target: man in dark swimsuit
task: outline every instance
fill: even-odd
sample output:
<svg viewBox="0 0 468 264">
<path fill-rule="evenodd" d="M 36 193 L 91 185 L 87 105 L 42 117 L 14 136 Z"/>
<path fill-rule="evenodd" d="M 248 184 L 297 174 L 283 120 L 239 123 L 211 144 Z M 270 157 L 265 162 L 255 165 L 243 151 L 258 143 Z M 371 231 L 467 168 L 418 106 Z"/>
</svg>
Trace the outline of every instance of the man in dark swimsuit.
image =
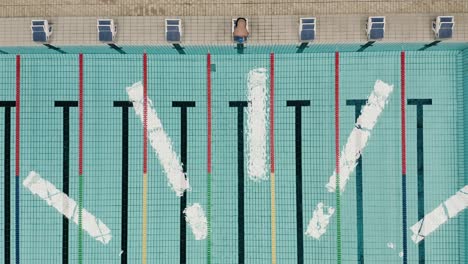
<svg viewBox="0 0 468 264">
<path fill-rule="evenodd" d="M 247 29 L 247 21 L 245 18 L 239 17 L 236 21 L 234 27 L 233 37 L 235 42 L 242 44 L 245 42 L 246 42 L 247 38 L 249 35 L 249 33 Z"/>
</svg>

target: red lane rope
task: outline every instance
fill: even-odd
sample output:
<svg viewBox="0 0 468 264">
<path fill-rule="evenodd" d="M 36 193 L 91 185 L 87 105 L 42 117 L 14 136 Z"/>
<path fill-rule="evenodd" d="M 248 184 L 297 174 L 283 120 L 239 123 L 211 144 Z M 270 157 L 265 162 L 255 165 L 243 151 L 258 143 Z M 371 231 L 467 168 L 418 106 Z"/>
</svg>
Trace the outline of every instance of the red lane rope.
<svg viewBox="0 0 468 264">
<path fill-rule="evenodd" d="M 144 128 L 143 135 L 143 173 L 147 173 L 147 120 L 147 95 L 148 97 L 147 88 L 147 55 L 145 52 L 143 55 L 143 106 L 144 104 L 143 113 L 143 124 Z"/>
<path fill-rule="evenodd" d="M 83 80 L 83 54 L 79 54 L 79 175 L 82 176 L 83 172 L 83 105 L 84 101 Z"/>
<path fill-rule="evenodd" d="M 212 117 L 211 106 L 212 108 L 211 101 L 211 54 L 208 53 L 207 56 L 207 120 L 207 138 L 208 142 L 207 143 L 207 167 L 208 173 L 211 173 L 212 153 L 211 154 L 212 148 L 211 142 L 212 134 Z"/>
<path fill-rule="evenodd" d="M 20 64 L 21 62 L 20 55 L 17 55 L 16 58 L 16 128 L 15 149 L 15 175 L 19 177 L 20 171 L 20 68 L 21 70 Z"/>
<path fill-rule="evenodd" d="M 402 145 L 402 173 L 406 175 L 406 111 L 405 106 L 406 90 L 405 69 L 405 52 L 401 52 L 401 123 L 402 131 L 401 135 Z"/>
<path fill-rule="evenodd" d="M 339 163 L 340 158 L 339 155 L 340 144 L 339 139 L 339 86 L 339 52 L 336 52 L 335 55 L 335 155 L 336 161 L 335 159 L 336 164 L 335 165 L 336 173 L 338 176 L 340 172 Z"/>
<path fill-rule="evenodd" d="M 405 53 L 403 50 L 401 53 L 401 125 L 402 155 L 402 229 L 403 251 L 403 263 L 406 264 L 407 262 L 407 208 L 406 177 L 406 166 L 407 168 L 406 159 L 406 98 L 406 90 L 405 67 Z"/>
<path fill-rule="evenodd" d="M 275 161 L 274 142 L 274 68 L 275 70 L 274 65 L 275 60 L 274 53 L 271 53 L 270 56 L 270 157 L 271 169 L 271 173 L 275 173 Z"/>
<path fill-rule="evenodd" d="M 341 258 L 342 258 L 341 254 L 342 250 L 341 237 L 341 210 L 340 177 L 340 169 L 339 165 L 340 161 L 340 151 L 339 118 L 340 103 L 339 98 L 339 52 L 336 52 L 335 55 L 335 158 L 336 165 L 335 163 L 336 171 L 336 200 L 337 206 L 336 204 L 337 210 L 336 208 L 337 214 L 337 263 L 341 264 Z"/>
</svg>

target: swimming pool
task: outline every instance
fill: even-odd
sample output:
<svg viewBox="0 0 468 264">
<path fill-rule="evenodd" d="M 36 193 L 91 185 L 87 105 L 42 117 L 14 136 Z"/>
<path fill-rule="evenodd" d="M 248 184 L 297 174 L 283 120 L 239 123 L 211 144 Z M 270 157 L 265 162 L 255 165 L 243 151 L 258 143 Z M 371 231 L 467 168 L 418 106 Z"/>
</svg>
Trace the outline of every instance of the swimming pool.
<svg viewBox="0 0 468 264">
<path fill-rule="evenodd" d="M 424 258 L 427 263 L 462 263 L 466 261 L 467 213 L 463 212 L 447 221 L 424 240 L 424 249 L 412 240 L 411 226 L 466 185 L 465 160 L 465 92 L 467 88 L 468 51 L 454 45 L 420 51 L 410 46 L 403 51 L 396 44 L 371 51 L 353 52 L 354 46 L 321 46 L 297 55 L 295 47 L 249 47 L 242 53 L 232 47 L 187 48 L 184 56 L 168 48 L 159 52 L 142 47 L 126 54 L 81 47 L 83 55 L 73 54 L 73 48 L 63 49 L 69 54 L 54 54 L 50 51 L 0 55 L 0 111 L 2 115 L 0 129 L 1 160 L 0 201 L 9 204 L 0 217 L 0 254 L 6 257 L 5 244 L 11 244 L 10 258 L 14 260 L 18 247 L 22 263 L 51 263 L 66 259 L 70 263 L 118 263 L 125 257 L 129 263 L 139 263 L 146 257 L 149 263 L 180 263 L 184 257 L 187 263 L 272 263 L 273 258 L 279 263 L 335 263 L 339 259 L 344 263 L 401 263 L 404 257 L 410 264 Z M 181 200 L 168 184 L 167 173 L 151 143 L 144 156 L 144 126 L 131 103 L 126 88 L 146 79 L 148 96 L 176 155 L 186 171 L 191 187 L 186 196 L 187 204 L 200 203 L 208 219 L 209 237 L 197 241 L 181 216 Z M 368 130 L 370 136 L 358 166 L 351 173 L 345 189 L 338 196 L 325 187 L 336 166 L 336 142 L 342 152 L 363 105 L 374 90 L 378 80 L 393 86 L 375 126 Z M 63 217 L 22 184 L 32 170 L 63 192 L 68 180 L 69 197 L 78 202 L 82 180 L 82 206 L 111 229 L 112 238 L 107 244 L 101 243 L 71 222 L 63 226 Z M 264 69 L 266 95 L 265 180 L 254 181 L 249 178 L 248 165 L 249 152 L 248 141 L 249 71 Z M 317 239 L 304 234 L 319 202 L 336 209 L 325 232 Z M 143 175 L 147 163 L 147 195 Z M 19 116 L 15 99 L 20 98 Z M 68 251 L 63 249 L 64 241 L 68 241 Z M 274 187 L 270 180 L 274 170 Z M 407 239 L 406 250 L 403 242 L 404 235 Z M 145 61 L 142 51 L 148 51 Z"/>
</svg>

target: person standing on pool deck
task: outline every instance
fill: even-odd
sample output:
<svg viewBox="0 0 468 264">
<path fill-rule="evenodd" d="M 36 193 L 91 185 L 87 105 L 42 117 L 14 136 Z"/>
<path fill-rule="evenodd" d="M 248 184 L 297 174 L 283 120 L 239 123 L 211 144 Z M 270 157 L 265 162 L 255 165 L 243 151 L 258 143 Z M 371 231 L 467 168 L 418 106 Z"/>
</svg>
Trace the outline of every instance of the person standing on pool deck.
<svg viewBox="0 0 468 264">
<path fill-rule="evenodd" d="M 240 17 L 236 20 L 235 25 L 234 31 L 233 33 L 234 41 L 235 41 L 241 44 L 244 43 L 249 35 L 249 33 L 247 29 L 247 20 L 244 18 Z"/>
</svg>

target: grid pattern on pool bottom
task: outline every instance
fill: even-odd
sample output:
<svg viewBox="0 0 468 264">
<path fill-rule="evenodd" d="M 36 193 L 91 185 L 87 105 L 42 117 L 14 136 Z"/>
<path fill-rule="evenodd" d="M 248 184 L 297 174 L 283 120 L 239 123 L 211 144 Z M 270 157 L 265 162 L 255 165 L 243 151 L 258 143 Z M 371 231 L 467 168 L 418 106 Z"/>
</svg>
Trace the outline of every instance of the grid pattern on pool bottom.
<svg viewBox="0 0 468 264">
<path fill-rule="evenodd" d="M 62 192 L 67 174 L 70 198 L 79 201 L 79 122 L 80 78 L 79 55 L 20 55 L 20 96 L 19 207 L 15 207 L 16 107 L 0 107 L 0 160 L 5 161 L 0 167 L 0 202 L 10 204 L 0 210 L 0 255 L 16 258 L 16 216 L 19 216 L 19 243 L 21 263 L 53 263 L 66 259 L 70 263 L 119 263 L 124 256 L 130 264 L 142 262 L 142 234 L 147 233 L 147 263 L 179 263 L 184 256 L 189 263 L 235 263 L 272 263 L 271 192 L 275 192 L 276 222 L 276 258 L 278 263 L 296 263 L 302 258 L 304 263 L 337 263 L 337 218 L 334 214 L 326 231 L 318 240 L 304 234 L 319 202 L 336 208 L 336 195 L 325 188 L 335 167 L 335 53 L 312 54 L 274 54 L 274 140 L 275 190 L 270 186 L 270 107 L 271 55 L 212 55 L 207 76 L 207 55 L 178 56 L 149 54 L 147 58 L 147 82 L 148 96 L 179 161 L 183 158 L 191 188 L 186 194 L 187 206 L 198 202 L 210 219 L 210 238 L 198 241 L 187 224 L 185 235 L 181 235 L 181 200 L 169 185 L 166 171 L 152 145 L 148 143 L 148 194 L 143 197 L 143 125 L 134 108 L 128 106 L 129 96 L 126 89 L 143 79 L 143 55 L 84 54 L 82 78 L 83 156 L 82 163 L 83 207 L 107 226 L 113 238 L 104 245 L 83 230 L 80 247 L 78 226 L 71 220 L 65 237 L 62 214 L 22 185 L 30 171 L 35 171 Z M 402 229 L 401 54 L 390 52 L 341 53 L 339 63 L 339 121 L 340 151 L 344 147 L 354 126 L 360 100 L 368 99 L 378 79 L 394 87 L 364 149 L 360 164 L 350 175 L 350 179 L 341 195 L 341 225 L 342 263 L 355 263 L 363 259 L 369 263 L 402 263 Z M 466 184 L 464 173 L 463 124 L 463 58 L 459 51 L 406 52 L 406 99 L 429 99 L 431 103 L 422 105 L 406 104 L 407 257 L 410 264 L 424 256 L 426 263 L 462 263 L 466 255 L 466 212 L 448 220 L 424 240 L 425 254 L 412 240 L 410 227 L 418 222 L 421 211 L 429 213 Z M 264 74 L 266 99 L 265 170 L 266 180 L 254 181 L 249 177 L 249 144 L 247 107 L 249 103 L 249 73 L 256 69 Z M 16 101 L 17 60 L 14 55 L 1 55 L 0 60 L 0 101 Z M 147 229 L 143 230 L 143 201 L 147 201 Z M 208 139 L 208 105 L 211 110 L 211 140 Z M 208 174 L 208 141 L 211 145 L 211 174 Z M 418 193 L 423 169 L 424 199 Z M 63 255 L 63 239 L 68 241 L 68 257 Z M 122 241 L 124 228 L 128 229 L 125 250 Z M 121 211 L 126 202 L 129 206 L 125 216 Z M 5 252 L 5 243 L 10 243 L 10 252 Z M 181 249 L 181 239 L 186 241 L 185 249 Z M 8 209 L 11 219 L 4 219 Z M 11 196 L 4 197 L 7 188 Z M 212 92 L 206 95 L 209 84 Z"/>
</svg>

